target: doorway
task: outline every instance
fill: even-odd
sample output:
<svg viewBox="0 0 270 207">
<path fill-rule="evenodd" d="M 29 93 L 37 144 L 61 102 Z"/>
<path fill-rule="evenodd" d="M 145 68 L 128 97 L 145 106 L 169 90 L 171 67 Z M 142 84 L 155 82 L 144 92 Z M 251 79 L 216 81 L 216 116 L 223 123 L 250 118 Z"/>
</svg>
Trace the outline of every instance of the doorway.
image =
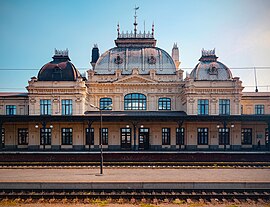
<svg viewBox="0 0 270 207">
<path fill-rule="evenodd" d="M 131 150 L 131 129 L 129 128 L 121 128 L 121 149 L 127 150 Z"/>
<path fill-rule="evenodd" d="M 149 128 L 139 128 L 139 150 L 148 150 L 149 148 Z"/>
</svg>

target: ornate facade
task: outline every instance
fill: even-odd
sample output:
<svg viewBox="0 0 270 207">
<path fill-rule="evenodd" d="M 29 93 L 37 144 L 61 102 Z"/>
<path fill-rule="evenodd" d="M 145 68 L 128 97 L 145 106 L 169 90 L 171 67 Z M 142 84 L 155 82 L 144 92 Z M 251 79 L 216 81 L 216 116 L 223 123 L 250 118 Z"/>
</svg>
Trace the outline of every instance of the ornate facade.
<svg viewBox="0 0 270 207">
<path fill-rule="evenodd" d="M 189 75 L 183 80 L 183 72 L 180 68 L 179 49 L 175 43 L 171 55 L 156 46 L 156 40 L 154 36 L 154 25 L 151 33 L 138 33 L 134 22 L 134 33 L 129 34 L 121 33 L 118 26 L 118 36 L 115 41 L 116 47 L 110 49 L 100 56 L 97 44 L 92 50 L 91 68 L 87 72 L 87 78 L 82 76 L 70 60 L 67 50 L 62 51 L 56 50 L 52 61 L 44 65 L 40 70 L 37 76 L 28 81 L 27 93 L 0 93 L 0 128 L 2 136 L 1 150 L 16 150 L 20 149 L 33 150 L 98 150 L 101 144 L 107 150 L 240 150 L 269 150 L 268 133 L 270 126 L 270 93 L 250 92 L 243 92 L 242 83 L 238 77 L 234 77 L 227 66 L 218 61 L 214 50 L 202 50 L 202 55 L 198 63 Z"/>
</svg>

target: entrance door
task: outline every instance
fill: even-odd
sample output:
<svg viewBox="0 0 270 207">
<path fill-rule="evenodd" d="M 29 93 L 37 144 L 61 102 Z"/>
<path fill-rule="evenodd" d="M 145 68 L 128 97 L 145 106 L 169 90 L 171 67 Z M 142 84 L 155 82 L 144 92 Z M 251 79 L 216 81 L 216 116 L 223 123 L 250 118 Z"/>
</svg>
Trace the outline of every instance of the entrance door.
<svg viewBox="0 0 270 207">
<path fill-rule="evenodd" d="M 131 148 L 131 129 L 129 128 L 121 128 L 121 149 L 130 150 Z"/>
<path fill-rule="evenodd" d="M 139 149 L 142 150 L 148 150 L 149 148 L 149 128 L 139 128 Z"/>
</svg>

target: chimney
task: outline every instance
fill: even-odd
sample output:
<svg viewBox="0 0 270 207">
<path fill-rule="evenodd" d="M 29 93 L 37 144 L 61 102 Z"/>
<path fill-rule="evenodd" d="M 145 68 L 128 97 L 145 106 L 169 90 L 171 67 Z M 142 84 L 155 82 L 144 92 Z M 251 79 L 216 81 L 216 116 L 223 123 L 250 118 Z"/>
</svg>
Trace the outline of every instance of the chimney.
<svg viewBox="0 0 270 207">
<path fill-rule="evenodd" d="M 90 62 L 94 70 L 95 66 L 95 65 L 97 61 L 98 60 L 100 55 L 99 54 L 99 50 L 97 44 L 94 44 L 94 46 L 92 50 L 92 58 L 91 62 Z"/>
</svg>

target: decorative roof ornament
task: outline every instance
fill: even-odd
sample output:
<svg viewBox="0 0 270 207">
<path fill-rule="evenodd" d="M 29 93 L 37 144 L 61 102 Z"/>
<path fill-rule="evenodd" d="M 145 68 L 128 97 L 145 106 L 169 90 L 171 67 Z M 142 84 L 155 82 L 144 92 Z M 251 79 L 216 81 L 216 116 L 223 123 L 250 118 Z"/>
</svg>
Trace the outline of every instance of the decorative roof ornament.
<svg viewBox="0 0 270 207">
<path fill-rule="evenodd" d="M 203 47 L 202 51 L 202 55 L 200 59 L 199 60 L 199 61 L 210 62 L 216 62 L 218 58 L 215 54 L 215 49 L 211 50 L 205 50 Z"/>
<path fill-rule="evenodd" d="M 152 24 L 152 33 L 151 34 L 153 38 L 154 36 L 154 21 Z"/>
<path fill-rule="evenodd" d="M 204 47 L 202 50 L 202 56 L 215 56 L 215 48 L 212 50 L 204 50 Z"/>
<path fill-rule="evenodd" d="M 138 25 L 136 21 L 137 15 L 137 10 L 140 8 L 135 6 L 137 5 L 135 5 L 134 11 L 135 9 L 134 22 L 134 35 L 136 39 L 137 29 L 137 25 Z"/>
<path fill-rule="evenodd" d="M 68 50 L 66 47 L 66 50 L 57 50 L 55 47 L 55 56 L 68 56 Z"/>
<path fill-rule="evenodd" d="M 118 21 L 117 27 L 118 39 L 120 35 L 120 28 L 119 23 Z"/>
</svg>

